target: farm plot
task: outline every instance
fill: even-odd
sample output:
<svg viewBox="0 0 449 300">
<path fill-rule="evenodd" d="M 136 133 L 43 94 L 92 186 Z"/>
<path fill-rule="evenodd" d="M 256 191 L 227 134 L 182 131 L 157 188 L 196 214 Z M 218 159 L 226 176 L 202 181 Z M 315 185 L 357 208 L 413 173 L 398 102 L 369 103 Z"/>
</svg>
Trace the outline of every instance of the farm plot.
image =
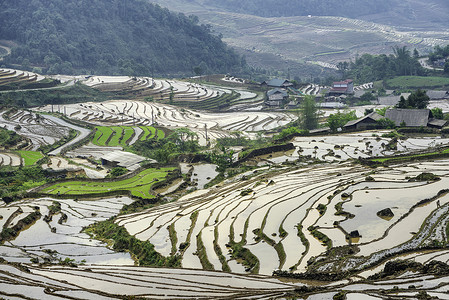
<svg viewBox="0 0 449 300">
<path fill-rule="evenodd" d="M 45 77 L 35 73 L 24 71 L 17 70 L 13 69 L 0 69 L 0 86 L 11 84 L 36 82 L 45 79 Z"/>
<path fill-rule="evenodd" d="M 65 110 L 70 118 L 82 120 L 99 125 L 119 125 L 134 126 L 132 125 L 146 126 L 151 125 L 156 123 L 161 126 L 170 127 L 187 127 L 191 129 L 203 131 L 207 130 L 232 131 L 255 131 L 270 130 L 287 124 L 296 118 L 293 114 L 277 112 L 244 112 L 222 113 L 207 113 L 195 111 L 157 103 L 134 101 L 123 101 L 117 100 L 100 103 L 90 103 L 65 105 Z M 38 111 L 51 111 L 51 106 L 38 107 Z"/>
<path fill-rule="evenodd" d="M 62 126 L 47 117 L 42 116 L 32 112 L 20 110 L 0 111 L 0 122 L 4 128 L 14 131 L 28 140 L 28 145 L 24 145 L 23 150 L 36 151 L 41 146 L 54 144 L 55 142 L 69 134 L 69 128 L 65 126 Z"/>
<path fill-rule="evenodd" d="M 297 137 L 292 141 L 298 150 L 297 154 L 293 153 L 290 157 L 282 157 L 277 160 L 292 160 L 299 157 L 299 155 L 306 156 L 310 156 L 325 161 L 338 161 L 342 160 L 372 157 L 390 155 L 401 153 L 411 153 L 432 147 L 449 145 L 449 139 L 445 138 L 435 137 L 409 138 L 404 140 L 399 139 L 396 144 L 391 138 L 379 137 L 389 131 L 372 131 L 370 132 L 364 132 L 326 136 L 304 137 Z M 395 146 L 396 150 L 393 150 Z"/>
<path fill-rule="evenodd" d="M 87 160 L 79 158 L 73 158 L 70 160 L 61 157 L 55 156 L 51 156 L 48 158 L 49 162 L 42 165 L 42 169 L 51 169 L 57 171 L 65 170 L 73 172 L 84 170 L 85 175 L 89 178 L 94 179 L 98 179 L 105 178 L 108 174 L 106 169 L 98 168 Z"/>
<path fill-rule="evenodd" d="M 74 158 L 78 157 L 79 158 L 91 158 L 95 160 L 100 160 L 102 156 L 106 155 L 106 154 L 114 151 L 118 151 L 122 150 L 122 147 L 107 147 L 97 146 L 89 143 L 88 145 L 84 145 L 80 147 L 73 150 L 67 152 L 66 155 L 67 157 Z"/>
<path fill-rule="evenodd" d="M 55 184 L 43 189 L 41 192 L 50 195 L 72 195 L 76 196 L 85 195 L 99 195 L 108 193 L 128 191 L 133 196 L 148 199 L 155 197 L 151 192 L 152 185 L 156 182 L 164 179 L 170 171 L 174 171 L 174 168 L 163 168 L 157 169 L 151 168 L 143 171 L 127 179 L 106 181 L 69 181 Z"/>
<path fill-rule="evenodd" d="M 27 273 L 13 265 L 1 264 L 2 271 L 0 275 L 2 282 L 0 295 L 7 297 L 11 295 L 22 298 L 31 299 L 39 299 L 51 297 L 51 299 L 81 298 L 86 299 L 122 299 L 126 297 L 138 297 L 156 299 L 162 298 L 179 299 L 210 299 L 214 298 L 227 299 L 257 299 L 300 298 L 306 296 L 300 292 L 293 293 L 295 289 L 299 290 L 306 285 L 314 287 L 312 283 L 303 283 L 299 282 L 291 283 L 268 277 L 240 276 L 233 274 L 206 271 L 184 270 L 157 268 L 145 268 L 126 266 L 80 266 L 76 268 L 27 265 Z M 306 299 L 331 299 L 344 290 L 347 299 L 384 299 L 386 295 L 394 297 L 409 298 L 417 298 L 425 293 L 439 299 L 445 299 L 449 277 L 410 272 L 400 276 L 361 283 L 356 281 L 322 285 L 317 289 L 311 289 Z"/>
<path fill-rule="evenodd" d="M 22 159 L 18 154 L 7 152 L 0 152 L 0 166 L 18 166 L 22 165 Z"/>
<path fill-rule="evenodd" d="M 310 259 L 317 257 L 332 245 L 339 246 L 360 243 L 360 259 L 367 267 L 386 257 L 389 248 L 398 247 L 404 249 L 403 243 L 410 243 L 416 246 L 411 231 L 417 233 L 427 217 L 445 219 L 448 210 L 437 210 L 435 203 L 438 192 L 449 185 L 449 160 L 443 160 L 436 163 L 422 163 L 404 167 L 387 168 L 374 171 L 364 167 L 347 164 L 333 164 L 295 169 L 281 169 L 277 171 L 264 171 L 248 172 L 243 180 L 234 179 L 212 189 L 191 194 L 174 203 L 165 204 L 139 213 L 118 217 L 116 222 L 137 238 L 150 241 L 163 256 L 170 256 L 176 248 L 176 254 L 182 255 L 182 266 L 190 268 L 223 270 L 269 274 L 275 269 L 305 271 Z M 439 182 L 411 182 L 407 178 L 416 176 L 424 172 L 433 172 L 442 178 Z M 443 237 L 438 235 L 439 227 L 430 229 L 420 241 L 425 244 Z M 385 208 L 391 208 L 395 216 L 388 220 L 378 217 L 375 213 Z M 422 208 L 414 206 L 424 199 L 436 199 L 432 203 Z M 449 208 L 449 196 L 439 198 L 442 207 Z M 346 238 L 350 232 L 359 232 L 358 240 Z M 372 179 L 366 181 L 367 174 L 371 174 Z M 350 195 L 342 198 L 343 193 Z M 350 269 L 349 263 L 344 270 Z M 327 270 L 325 265 L 320 271 Z M 356 217 L 347 218 L 348 214 Z"/>
<path fill-rule="evenodd" d="M 213 272 L 157 268 L 149 268 L 125 266 L 94 266 L 73 268 L 55 267 L 42 267 L 34 265 L 26 265 L 30 273 L 22 272 L 16 266 L 2 264 L 0 296 L 14 295 L 30 299 L 42 299 L 51 297 L 51 299 L 121 299 L 131 297 L 161 299 L 257 299 L 277 298 L 293 290 L 297 285 L 283 282 L 279 280 L 267 277 L 255 277 Z"/>
<path fill-rule="evenodd" d="M 107 248 L 105 243 L 90 239 L 89 235 L 81 232 L 83 228 L 95 222 L 104 220 L 119 213 L 122 206 L 134 202 L 129 197 L 115 197 L 89 201 L 73 200 L 69 199 L 63 200 L 55 200 L 50 198 L 32 199 L 15 202 L 8 205 L 0 205 L 0 215 L 4 217 L 0 221 L 2 233 L 2 239 L 0 243 L 0 256 L 10 262 L 29 263 L 31 258 L 35 261 L 56 263 L 67 258 L 72 259 L 78 263 L 97 264 L 134 265 L 133 261 L 128 253 L 117 253 Z M 20 230 L 20 224 L 26 225 Z"/>
<path fill-rule="evenodd" d="M 306 95 L 314 95 L 314 96 L 319 94 L 322 89 L 326 88 L 327 87 L 317 85 L 315 84 L 310 84 L 308 85 L 302 89 L 301 90 L 302 93 Z"/>
<path fill-rule="evenodd" d="M 161 129 L 157 129 L 151 126 L 141 126 L 137 127 L 127 126 L 114 126 L 110 127 L 100 126 L 96 127 L 95 135 L 92 140 L 92 143 L 99 146 L 120 146 L 125 147 L 129 145 L 133 145 L 137 140 L 145 141 L 144 140 L 155 138 L 159 139 L 164 137 L 165 133 Z"/>
<path fill-rule="evenodd" d="M 27 166 L 35 164 L 37 161 L 44 157 L 42 153 L 41 152 L 33 151 L 28 151 L 21 150 L 17 151 L 24 161 L 24 165 Z"/>
<path fill-rule="evenodd" d="M 122 92 L 126 92 L 159 101 L 170 101 L 170 103 L 195 109 L 222 109 L 229 106 L 235 102 L 246 101 L 256 98 L 257 94 L 234 89 L 188 82 L 176 80 L 166 80 L 143 77 L 111 76 L 91 76 L 84 84 L 103 91 Z"/>
</svg>

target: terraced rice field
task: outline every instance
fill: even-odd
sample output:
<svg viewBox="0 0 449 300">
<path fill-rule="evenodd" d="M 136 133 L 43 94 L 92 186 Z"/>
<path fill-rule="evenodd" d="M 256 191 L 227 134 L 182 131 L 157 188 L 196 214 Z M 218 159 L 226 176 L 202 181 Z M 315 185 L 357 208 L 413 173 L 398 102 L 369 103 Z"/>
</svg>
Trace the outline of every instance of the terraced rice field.
<svg viewBox="0 0 449 300">
<path fill-rule="evenodd" d="M 17 151 L 24 161 L 24 165 L 26 166 L 33 165 L 39 160 L 44 157 L 42 153 L 41 152 L 33 151 Z"/>
<path fill-rule="evenodd" d="M 164 80 L 145 77 L 111 76 L 93 76 L 83 83 L 100 91 L 119 92 L 126 92 L 143 97 L 150 97 L 154 100 L 161 101 L 169 101 L 181 106 L 197 109 L 223 109 L 236 102 L 254 100 L 257 96 L 257 94 L 243 90 L 207 85 L 176 80 Z"/>
<path fill-rule="evenodd" d="M 50 169 L 56 171 L 60 171 L 64 170 L 72 172 L 78 172 L 84 170 L 85 175 L 89 178 L 94 179 L 101 179 L 106 177 L 108 173 L 107 169 L 99 168 L 98 170 L 97 166 L 85 159 L 79 158 L 75 158 L 73 157 L 69 160 L 65 158 L 56 156 L 49 156 L 49 162 L 45 164 L 41 164 L 43 169 Z"/>
<path fill-rule="evenodd" d="M 11 69 L 0 69 L 0 86 L 15 83 L 26 83 L 40 81 L 44 79 L 45 79 L 45 77 L 35 73 L 30 72 Z"/>
<path fill-rule="evenodd" d="M 30 111 L 18 110 L 8 114 L 8 117 L 5 118 L 5 113 L 8 112 L 4 110 L 0 112 L 0 124 L 5 128 L 9 130 L 14 131 L 28 140 L 28 145 L 24 146 L 23 150 L 36 151 L 41 145 L 50 145 L 69 134 L 69 127 L 62 126 L 46 116 L 42 116 Z"/>
<path fill-rule="evenodd" d="M 215 189 L 191 194 L 174 203 L 167 204 L 139 213 L 118 217 L 117 223 L 125 227 L 129 233 L 142 240 L 149 240 L 162 255 L 169 256 L 173 247 L 182 258 L 182 267 L 202 269 L 205 265 L 212 269 L 243 273 L 247 271 L 269 275 L 275 269 L 305 271 L 309 260 L 325 252 L 329 242 L 334 246 L 344 246 L 357 241 L 345 239 L 350 232 L 357 230 L 361 236 L 357 242 L 360 246 L 357 268 L 361 270 L 381 260 L 390 254 L 399 253 L 405 249 L 416 249 L 442 237 L 438 233 L 445 225 L 445 219 L 449 214 L 449 199 L 448 195 L 439 197 L 441 208 L 434 204 L 436 200 L 425 206 L 414 207 L 419 201 L 436 196 L 439 191 L 449 186 L 449 159 L 440 161 L 400 166 L 373 171 L 368 168 L 347 164 L 332 164 L 293 169 L 285 168 L 270 172 L 262 170 L 245 174 L 253 178 L 245 180 L 232 180 Z M 255 258 L 248 266 L 242 266 L 240 258 L 231 254 L 236 245 L 246 248 Z M 414 177 L 423 172 L 431 172 L 442 177 L 438 182 L 409 182 L 406 177 Z M 394 212 L 394 218 L 385 220 L 377 216 L 376 211 L 390 207 Z M 342 205 L 343 210 L 356 216 L 351 219 L 337 213 L 336 204 Z M 356 266 L 349 261 L 338 267 L 342 270 L 348 270 Z M 317 231 L 325 235 L 328 241 L 316 239 Z M 328 208 L 321 215 L 317 208 L 320 204 Z M 432 219 L 436 226 L 420 228 Z M 334 263 L 322 267 L 321 271 L 336 267 Z M 370 173 L 374 182 L 364 181 Z M 345 192 L 352 196 L 346 199 L 340 195 Z M 175 230 L 169 231 L 169 226 Z"/>
<path fill-rule="evenodd" d="M 9 152 L 0 152 L 0 166 L 18 166 L 22 165 L 22 158 L 17 154 Z"/>
<path fill-rule="evenodd" d="M 320 93 L 322 89 L 326 88 L 327 87 L 316 85 L 318 84 L 310 84 L 305 87 L 301 89 L 301 92 L 306 95 L 311 95 L 315 96 L 319 94 Z"/>
<path fill-rule="evenodd" d="M 66 105 L 64 110 L 70 118 L 81 120 L 101 126 L 131 126 L 135 128 L 137 126 L 150 126 L 154 124 L 172 129 L 178 127 L 186 127 L 198 134 L 200 145 L 206 145 L 208 140 L 213 141 L 217 138 L 230 136 L 229 131 L 241 131 L 248 135 L 250 132 L 254 132 L 273 129 L 287 124 L 297 118 L 293 114 L 278 112 L 246 112 L 242 111 L 229 113 L 209 113 L 190 110 L 164 104 L 129 100 L 125 101 L 116 100 L 99 103 L 74 104 Z M 39 111 L 51 111 L 51 106 L 46 106 L 36 109 Z M 106 138 L 100 142 L 102 143 L 106 142 Z"/>
<path fill-rule="evenodd" d="M 125 101 L 117 100 L 100 103 L 92 103 L 65 105 L 65 109 L 69 117 L 97 124 L 120 125 L 149 125 L 156 123 L 162 126 L 175 127 L 185 127 L 202 129 L 206 126 L 210 129 L 249 131 L 256 131 L 269 130 L 286 124 L 294 119 L 294 116 L 290 114 L 273 112 L 268 113 L 264 112 L 245 112 L 223 113 L 206 113 L 194 111 L 157 103 L 151 103 L 139 101 Z M 51 111 L 51 106 L 39 107 L 38 111 Z"/>
<path fill-rule="evenodd" d="M 41 192 L 51 195 L 72 195 L 76 196 L 85 195 L 93 195 L 91 196 L 100 195 L 106 193 L 122 191 L 129 191 L 132 196 L 148 199 L 155 197 L 151 192 L 152 185 L 156 182 L 162 180 L 166 177 L 168 172 L 174 170 L 174 168 L 162 168 L 158 169 L 150 168 L 140 172 L 131 178 L 111 181 L 69 181 L 55 184 L 43 189 Z"/>
<path fill-rule="evenodd" d="M 134 143 L 139 140 L 142 141 L 149 139 L 155 138 L 159 139 L 165 137 L 165 133 L 161 129 L 157 129 L 151 126 L 141 126 L 137 127 L 127 126 L 113 126 L 109 127 L 101 126 L 97 126 L 96 129 L 95 135 L 92 140 L 92 143 L 99 146 L 114 146 L 112 147 L 120 146 L 124 147 L 135 144 Z"/>
<path fill-rule="evenodd" d="M 1 283 L 0 296 L 17 295 L 23 296 L 29 299 L 47 299 L 50 295 L 51 299 L 68 299 L 119 299 L 134 297 L 156 299 L 264 299 L 283 296 L 286 292 L 291 292 L 297 285 L 286 283 L 279 280 L 265 277 L 253 277 L 213 272 L 156 268 L 143 268 L 127 266 L 94 266 L 73 268 L 28 266 L 30 273 L 21 272 L 13 266 L 7 265 L 1 265 L 0 279 L 5 283 Z"/>
<path fill-rule="evenodd" d="M 337 136 L 297 137 L 293 141 L 299 152 L 291 154 L 289 161 L 299 157 L 299 155 L 306 156 L 310 156 L 325 161 L 343 161 L 351 158 L 355 159 L 359 158 L 378 157 L 403 153 L 411 153 L 428 149 L 434 147 L 449 146 L 449 139 L 437 137 L 417 138 L 408 138 L 404 140 L 399 139 L 396 145 L 397 150 L 393 150 L 387 147 L 393 138 L 381 137 L 384 133 L 388 133 L 389 131 L 369 131 L 346 134 L 341 134 Z"/>
<path fill-rule="evenodd" d="M 331 162 L 345 161 L 351 159 L 378 157 L 380 158 L 391 155 L 412 153 L 425 150 L 434 147 L 449 147 L 449 139 L 437 137 L 409 138 L 397 141 L 395 150 L 391 149 L 388 145 L 393 142 L 391 137 L 382 137 L 382 135 L 389 132 L 388 130 L 382 130 L 380 131 L 370 131 L 335 135 L 323 136 L 295 137 L 292 142 L 297 149 L 272 154 L 259 156 L 252 160 L 259 165 L 265 165 L 269 164 L 274 165 L 288 161 L 292 162 L 304 157 L 308 157 L 322 161 Z"/>
<path fill-rule="evenodd" d="M 70 199 L 58 200 L 47 198 L 22 200 L 14 202 L 8 205 L 0 204 L 0 229 L 4 231 L 8 228 L 12 228 L 28 216 L 36 212 L 40 213 L 36 220 L 19 233 L 17 237 L 0 245 L 0 256 L 10 262 L 30 263 L 30 259 L 36 259 L 41 262 L 46 261 L 56 263 L 67 258 L 73 259 L 79 263 L 84 260 L 87 265 L 96 264 L 133 265 L 133 261 L 128 253 L 117 253 L 107 248 L 105 243 L 91 239 L 89 235 L 81 232 L 82 228 L 95 222 L 105 220 L 112 216 L 118 214 L 123 205 L 133 203 L 129 197 L 114 197 L 97 200 L 74 200 Z M 59 209 L 55 208 L 59 205 Z"/>
</svg>

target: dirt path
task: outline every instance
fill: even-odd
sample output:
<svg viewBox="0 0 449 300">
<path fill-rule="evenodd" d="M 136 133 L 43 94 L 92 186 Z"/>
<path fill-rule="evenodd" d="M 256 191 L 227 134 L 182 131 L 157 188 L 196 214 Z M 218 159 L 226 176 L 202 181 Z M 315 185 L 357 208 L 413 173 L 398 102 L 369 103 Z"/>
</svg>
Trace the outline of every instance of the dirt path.
<svg viewBox="0 0 449 300">
<path fill-rule="evenodd" d="M 61 152 L 61 150 L 81 140 L 87 136 L 90 132 L 90 130 L 68 123 L 63 120 L 53 116 L 47 115 L 44 116 L 44 117 L 51 120 L 52 121 L 63 126 L 68 127 L 77 131 L 81 133 L 71 141 L 56 149 L 50 152 L 49 155 L 59 155 Z"/>
<path fill-rule="evenodd" d="M 6 50 L 7 51 L 6 55 L 0 56 L 0 61 L 3 61 L 3 57 L 9 55 L 11 53 L 11 49 L 8 47 L 1 45 L 0 44 L 0 48 L 2 48 Z"/>
<path fill-rule="evenodd" d="M 427 62 L 428 58 L 426 57 L 424 58 L 419 59 L 419 61 L 422 67 L 426 69 L 433 70 L 443 71 L 443 69 L 441 68 L 437 68 L 430 66 Z"/>
</svg>

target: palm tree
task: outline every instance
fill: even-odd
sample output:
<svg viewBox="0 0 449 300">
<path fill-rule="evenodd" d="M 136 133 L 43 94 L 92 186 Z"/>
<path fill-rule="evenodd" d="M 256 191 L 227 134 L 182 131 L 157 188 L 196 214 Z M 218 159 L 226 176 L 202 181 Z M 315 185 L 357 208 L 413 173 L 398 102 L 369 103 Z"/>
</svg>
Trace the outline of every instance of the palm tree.
<svg viewBox="0 0 449 300">
<path fill-rule="evenodd" d="M 396 58 L 396 66 L 398 71 L 400 75 L 411 75 L 411 55 L 410 51 L 406 46 L 400 47 L 396 45 L 396 46 L 393 47 L 393 51 Z M 410 72 L 407 71 L 410 70 Z"/>
</svg>

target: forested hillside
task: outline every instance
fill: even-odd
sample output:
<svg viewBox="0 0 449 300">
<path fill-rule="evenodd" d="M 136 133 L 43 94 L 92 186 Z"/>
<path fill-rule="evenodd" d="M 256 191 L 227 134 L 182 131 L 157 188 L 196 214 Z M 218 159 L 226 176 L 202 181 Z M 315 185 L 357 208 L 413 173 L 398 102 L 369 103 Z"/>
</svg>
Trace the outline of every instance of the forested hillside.
<svg viewBox="0 0 449 300">
<path fill-rule="evenodd" d="M 212 34 L 209 26 L 199 25 L 197 17 L 187 17 L 182 14 L 175 14 L 164 8 L 141 0 L 26 0 L 0 1 L 0 39 L 14 41 L 17 45 L 1 64 L 16 65 L 30 69 L 36 67 L 44 73 L 62 73 L 66 74 L 81 73 L 140 75 L 191 74 L 195 68 L 197 73 L 235 71 L 246 65 L 244 61 L 223 43 L 219 37 Z"/>
<path fill-rule="evenodd" d="M 247 0 L 243 1 L 239 0 L 207 0 L 206 3 L 212 5 L 236 12 L 256 15 L 265 17 L 300 16 L 312 15 L 325 16 L 341 16 L 354 18 L 365 15 L 379 13 L 387 11 L 393 7 L 397 0 L 379 0 L 375 1 L 367 0 L 350 0 L 346 1 L 334 0 L 286 0 L 282 1 L 272 0 Z"/>
<path fill-rule="evenodd" d="M 344 78 L 353 78 L 358 84 L 391 78 L 397 76 L 426 75 L 426 71 L 420 64 L 418 60 L 418 53 L 414 51 L 413 53 L 405 47 L 399 47 L 397 46 L 393 48 L 394 55 L 376 55 L 364 54 L 361 56 L 356 58 L 354 62 L 342 62 L 337 65 Z"/>
</svg>

